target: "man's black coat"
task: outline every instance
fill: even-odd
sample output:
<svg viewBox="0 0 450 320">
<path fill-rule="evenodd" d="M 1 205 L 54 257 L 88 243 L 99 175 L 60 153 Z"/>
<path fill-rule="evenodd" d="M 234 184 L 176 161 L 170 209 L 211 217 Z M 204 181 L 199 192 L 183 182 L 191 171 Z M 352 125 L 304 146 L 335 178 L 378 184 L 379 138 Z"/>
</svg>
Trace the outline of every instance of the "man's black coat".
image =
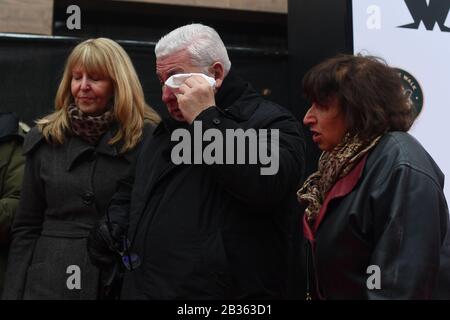
<svg viewBox="0 0 450 320">
<path fill-rule="evenodd" d="M 225 129 L 279 129 L 279 172 L 274 175 L 261 175 L 259 164 L 187 164 L 175 165 L 171 159 L 172 147 L 177 143 L 171 141 L 171 133 L 177 128 L 185 128 L 192 131 L 192 126 L 168 119 L 164 120 L 143 144 L 133 174 L 123 181 L 110 206 L 109 213 L 111 221 L 128 225 L 128 237 L 131 242 L 131 251 L 140 257 L 141 264 L 137 269 L 125 273 L 121 297 L 125 299 L 221 299 L 262 298 L 276 299 L 286 297 L 292 233 L 298 230 L 298 214 L 295 193 L 302 180 L 304 165 L 304 143 L 299 123 L 288 111 L 273 103 L 265 100 L 248 85 L 230 72 L 216 96 L 216 105 L 205 110 L 195 119 L 202 122 L 203 130 L 215 128 L 221 131 L 225 137 Z"/>
</svg>

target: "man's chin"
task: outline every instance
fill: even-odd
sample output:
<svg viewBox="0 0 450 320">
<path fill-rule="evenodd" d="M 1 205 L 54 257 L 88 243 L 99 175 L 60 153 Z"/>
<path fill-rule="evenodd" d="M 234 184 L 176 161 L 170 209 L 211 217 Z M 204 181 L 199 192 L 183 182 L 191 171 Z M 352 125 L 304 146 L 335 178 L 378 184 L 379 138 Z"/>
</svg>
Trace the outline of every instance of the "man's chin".
<svg viewBox="0 0 450 320">
<path fill-rule="evenodd" d="M 181 113 L 182 112 L 173 112 L 175 113 L 170 113 L 171 117 L 177 121 L 182 122 L 186 122 L 186 120 Z"/>
<path fill-rule="evenodd" d="M 184 117 L 180 116 L 182 117 L 173 116 L 171 117 L 177 121 L 182 122 L 187 122 L 185 118 L 184 120 Z"/>
</svg>

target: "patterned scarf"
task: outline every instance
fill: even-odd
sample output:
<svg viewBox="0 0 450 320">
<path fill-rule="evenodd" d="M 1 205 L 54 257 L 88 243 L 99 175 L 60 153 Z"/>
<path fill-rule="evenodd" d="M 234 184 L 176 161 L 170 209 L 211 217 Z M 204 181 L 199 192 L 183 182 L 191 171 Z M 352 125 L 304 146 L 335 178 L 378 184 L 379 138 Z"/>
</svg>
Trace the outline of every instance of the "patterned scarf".
<svg viewBox="0 0 450 320">
<path fill-rule="evenodd" d="M 89 144 L 96 145 L 102 136 L 109 128 L 114 119 L 112 111 L 108 111 L 98 116 L 91 116 L 84 114 L 76 105 L 72 104 L 68 107 L 68 114 L 72 131 L 78 136 L 89 143 Z"/>
<path fill-rule="evenodd" d="M 342 142 L 329 152 L 323 152 L 319 160 L 318 171 L 309 176 L 301 188 L 297 193 L 298 201 L 308 205 L 305 211 L 308 223 L 312 225 L 319 212 L 323 202 L 328 192 L 339 179 L 347 175 L 358 163 L 361 158 L 377 144 L 381 137 L 381 135 L 371 140 L 363 141 L 356 136 L 351 136 L 347 133 Z"/>
</svg>

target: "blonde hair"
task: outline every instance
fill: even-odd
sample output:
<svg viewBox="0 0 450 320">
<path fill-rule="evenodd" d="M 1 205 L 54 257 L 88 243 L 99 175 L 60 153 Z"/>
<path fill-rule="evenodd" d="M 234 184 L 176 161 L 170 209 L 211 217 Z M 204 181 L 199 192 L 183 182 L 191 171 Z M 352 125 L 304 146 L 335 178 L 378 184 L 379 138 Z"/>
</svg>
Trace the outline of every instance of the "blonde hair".
<svg viewBox="0 0 450 320">
<path fill-rule="evenodd" d="M 145 119 L 154 124 L 159 123 L 160 117 L 151 107 L 146 104 L 142 87 L 129 56 L 119 44 L 109 38 L 98 38 L 84 41 L 75 47 L 68 57 L 62 79 L 59 85 L 55 99 L 55 112 L 43 118 L 36 121 L 38 127 L 48 142 L 60 144 L 64 144 L 65 134 L 71 131 L 70 127 L 67 109 L 74 101 L 71 91 L 72 69 L 81 65 L 89 73 L 94 73 L 109 77 L 114 86 L 114 100 L 113 109 L 114 119 L 119 123 L 119 129 L 117 133 L 108 143 L 113 144 L 123 141 L 123 146 L 119 152 L 123 153 L 133 148 L 141 138 Z"/>
</svg>

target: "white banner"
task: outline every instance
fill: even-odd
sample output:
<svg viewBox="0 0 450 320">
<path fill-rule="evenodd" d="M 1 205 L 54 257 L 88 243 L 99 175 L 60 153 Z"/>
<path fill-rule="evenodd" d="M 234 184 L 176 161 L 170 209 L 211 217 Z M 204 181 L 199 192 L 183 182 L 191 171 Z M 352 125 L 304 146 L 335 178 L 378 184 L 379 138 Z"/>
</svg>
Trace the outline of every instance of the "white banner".
<svg viewBox="0 0 450 320">
<path fill-rule="evenodd" d="M 438 164 L 446 177 L 444 192 L 448 202 L 450 198 L 450 48 L 450 0 L 356 0 L 352 2 L 353 16 L 354 52 L 374 55 L 383 58 L 392 66 L 400 69 L 405 85 L 409 85 L 411 97 L 421 111 L 409 133 L 417 138 Z"/>
</svg>

